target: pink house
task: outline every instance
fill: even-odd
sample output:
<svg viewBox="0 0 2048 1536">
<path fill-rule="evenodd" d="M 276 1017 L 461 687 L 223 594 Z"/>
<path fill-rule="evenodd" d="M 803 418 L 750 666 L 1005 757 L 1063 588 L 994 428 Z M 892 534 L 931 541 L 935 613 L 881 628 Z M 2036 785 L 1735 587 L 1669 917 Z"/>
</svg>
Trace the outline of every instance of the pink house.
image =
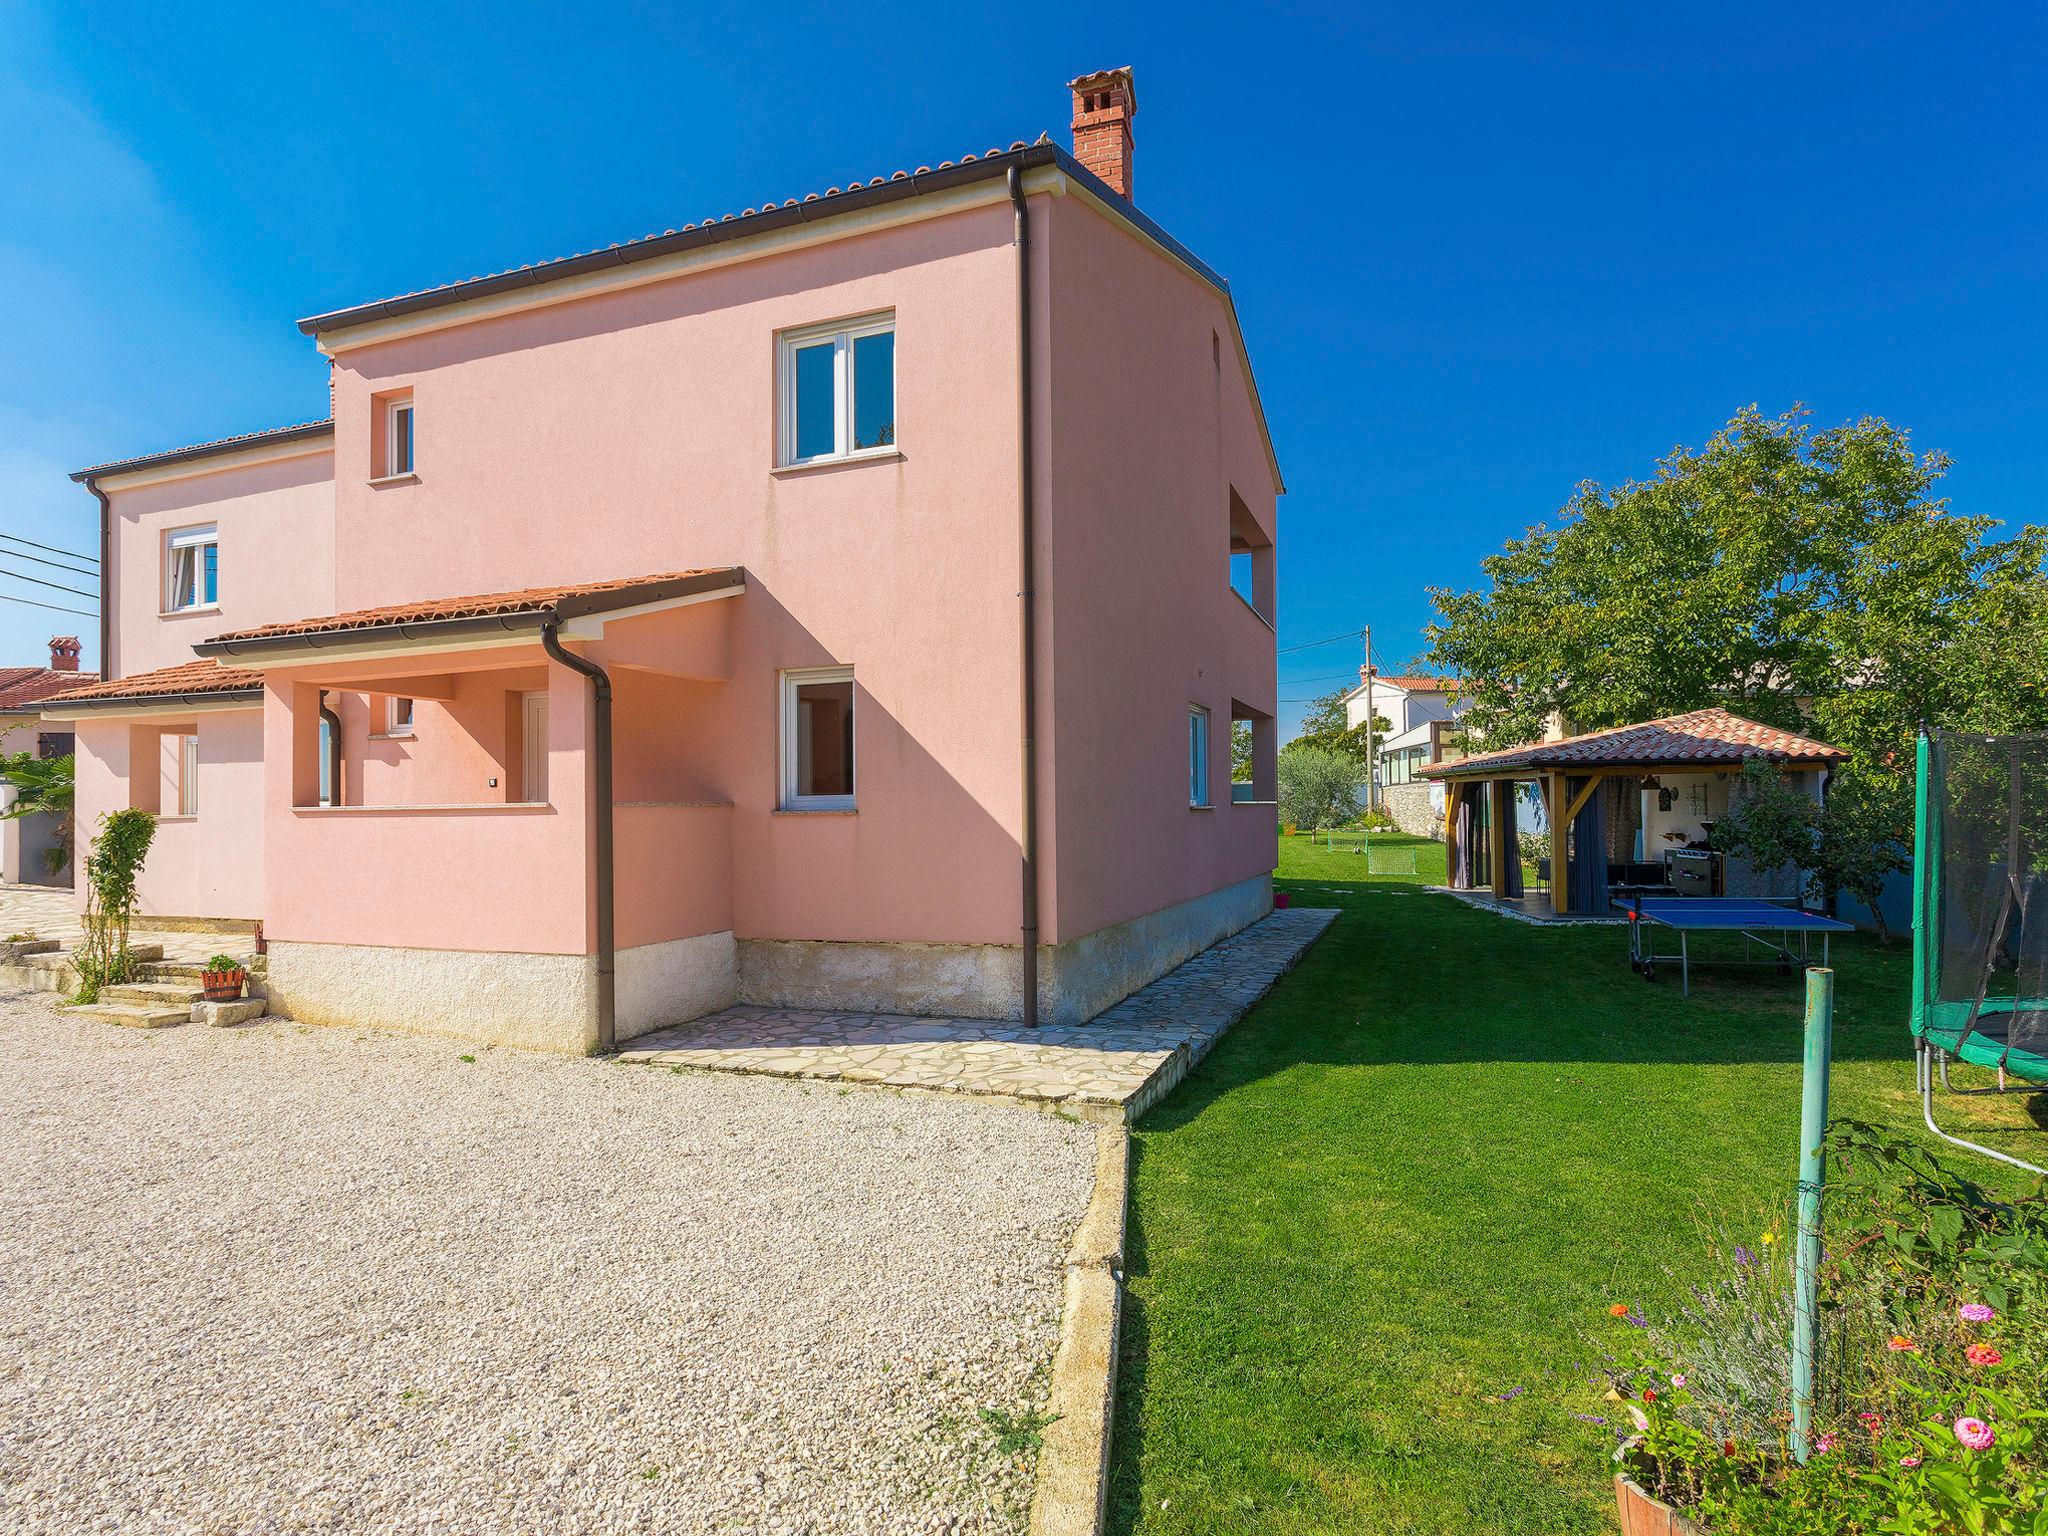
<svg viewBox="0 0 2048 1536">
<path fill-rule="evenodd" d="M 275 1006 L 306 1021 L 368 1023 L 586 1051 L 735 1002 L 1079 1022 L 1269 909 L 1274 848 L 1276 465 L 1228 286 L 1131 202 L 1130 71 L 1073 81 L 1075 153 L 1041 139 L 300 322 L 331 366 L 332 419 L 97 466 L 76 475 L 103 505 L 107 678 L 46 706 L 77 732 L 79 819 L 138 805 L 161 818 L 142 884 L 147 913 L 261 921 Z M 1253 785 L 1231 792 L 1232 730 L 1250 731 Z"/>
</svg>

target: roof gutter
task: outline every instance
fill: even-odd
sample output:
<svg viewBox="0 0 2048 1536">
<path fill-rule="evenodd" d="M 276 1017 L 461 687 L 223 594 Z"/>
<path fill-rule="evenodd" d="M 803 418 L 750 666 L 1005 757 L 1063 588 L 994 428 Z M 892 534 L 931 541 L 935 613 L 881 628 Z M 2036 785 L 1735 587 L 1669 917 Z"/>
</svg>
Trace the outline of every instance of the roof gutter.
<svg viewBox="0 0 2048 1536">
<path fill-rule="evenodd" d="M 1007 174 L 1008 195 L 1014 209 L 1014 242 L 1016 254 L 1018 365 L 1018 483 L 1020 554 L 1019 626 L 1021 718 L 1021 790 L 1020 835 L 1021 922 L 1020 926 L 1022 1022 L 1026 1028 L 1036 1028 L 1039 1021 L 1038 974 L 1039 911 L 1037 861 L 1037 754 L 1035 732 L 1037 696 L 1035 620 L 1035 536 L 1031 277 L 1029 215 L 1020 166 L 1012 165 Z"/>
<path fill-rule="evenodd" d="M 541 645 L 551 659 L 590 679 L 594 704 L 593 793 L 595 799 L 596 959 L 596 1051 L 602 1055 L 616 1048 L 615 990 L 615 919 L 612 730 L 612 684 L 604 668 L 561 647 L 556 620 L 551 614 L 540 630 Z"/>
<path fill-rule="evenodd" d="M 248 688 L 226 689 L 197 692 L 164 692 L 101 696 L 71 699 L 56 695 L 40 702 L 44 718 L 64 718 L 71 711 L 130 709 L 140 706 L 206 705 L 243 700 L 262 700 L 264 691 L 261 686 Z M 53 717 L 47 714 L 52 708 L 61 713 Z"/>
</svg>

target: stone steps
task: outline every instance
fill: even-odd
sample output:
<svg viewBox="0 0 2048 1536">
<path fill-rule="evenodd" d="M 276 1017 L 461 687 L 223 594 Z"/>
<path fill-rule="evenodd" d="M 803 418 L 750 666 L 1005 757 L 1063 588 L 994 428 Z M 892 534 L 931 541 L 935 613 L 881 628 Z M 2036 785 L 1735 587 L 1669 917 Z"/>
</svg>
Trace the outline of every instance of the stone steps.
<svg viewBox="0 0 2048 1536">
<path fill-rule="evenodd" d="M 160 1028 L 190 1022 L 191 1005 L 169 1008 L 160 1005 L 103 1001 L 90 1004 L 60 1004 L 57 1011 L 69 1015 L 133 1028 Z"/>
<path fill-rule="evenodd" d="M 126 1004 L 188 1007 L 202 998 L 202 989 L 182 981 L 148 980 L 108 987 L 101 996 L 104 1001 Z"/>
</svg>

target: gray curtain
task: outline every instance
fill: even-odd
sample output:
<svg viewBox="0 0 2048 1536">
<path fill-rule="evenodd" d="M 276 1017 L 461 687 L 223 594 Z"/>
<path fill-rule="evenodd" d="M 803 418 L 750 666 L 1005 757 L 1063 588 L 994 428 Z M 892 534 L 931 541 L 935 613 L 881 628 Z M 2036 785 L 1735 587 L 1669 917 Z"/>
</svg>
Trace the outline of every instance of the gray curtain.
<svg viewBox="0 0 2048 1536">
<path fill-rule="evenodd" d="M 1524 893 L 1518 834 L 1518 812 L 1516 787 L 1512 783 L 1501 786 L 1499 801 L 1503 811 L 1497 842 L 1498 856 L 1503 862 L 1503 895 L 1519 899 Z"/>
<path fill-rule="evenodd" d="M 1581 913 L 1604 913 L 1608 906 L 1608 864 L 1606 848 L 1605 791 L 1607 786 L 1603 783 L 1590 796 L 1572 824 L 1569 888 L 1572 910 Z M 1585 779 L 1567 779 L 1566 798 L 1574 798 L 1584 786 Z"/>
<path fill-rule="evenodd" d="M 1454 889 L 1470 889 L 1472 882 L 1472 843 L 1473 827 L 1472 804 L 1469 792 L 1459 794 L 1454 822 L 1455 828 L 1455 862 L 1451 874 L 1451 883 Z"/>
</svg>

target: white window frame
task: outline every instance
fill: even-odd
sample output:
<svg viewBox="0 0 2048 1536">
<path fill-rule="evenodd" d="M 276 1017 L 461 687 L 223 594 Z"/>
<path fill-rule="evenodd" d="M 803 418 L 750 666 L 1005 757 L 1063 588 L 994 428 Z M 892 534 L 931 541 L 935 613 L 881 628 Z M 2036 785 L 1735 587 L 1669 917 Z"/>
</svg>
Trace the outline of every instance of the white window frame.
<svg viewBox="0 0 2048 1536">
<path fill-rule="evenodd" d="M 199 736 L 188 732 L 180 737 L 178 800 L 178 816 L 195 817 L 199 814 Z"/>
<path fill-rule="evenodd" d="M 779 807 L 785 811 L 854 811 L 858 792 L 858 730 L 857 688 L 853 707 L 854 765 L 854 793 L 845 795 L 804 795 L 797 793 L 797 699 L 801 685 L 854 681 L 854 667 L 847 665 L 817 668 L 783 670 L 779 675 L 781 725 L 779 751 L 780 764 Z"/>
<path fill-rule="evenodd" d="M 389 399 L 384 403 L 385 449 L 383 478 L 393 478 L 415 474 L 417 459 L 417 417 L 414 398 L 410 393 Z M 408 419 L 406 462 L 400 467 L 398 450 L 399 442 L 398 422 L 402 412 Z"/>
<path fill-rule="evenodd" d="M 412 697 L 392 695 L 387 700 L 386 736 L 395 737 L 412 737 L 415 733 L 416 702 Z"/>
<path fill-rule="evenodd" d="M 894 311 L 885 314 L 789 330 L 778 334 L 778 384 L 777 465 L 784 468 L 896 455 L 901 438 L 900 428 L 893 443 L 855 450 L 849 446 L 853 442 L 855 389 L 853 342 L 863 338 L 897 331 Z M 797 383 L 796 354 L 799 350 L 827 342 L 834 344 L 834 384 L 835 402 L 834 445 L 832 451 L 801 457 L 797 454 Z M 892 422 L 895 418 L 894 401 L 896 373 L 892 370 Z"/>
<path fill-rule="evenodd" d="M 168 613 L 206 611 L 218 608 L 218 524 L 206 524 L 171 530 L 164 541 L 162 611 Z M 179 553 L 187 548 L 193 550 L 193 601 L 181 604 L 177 600 L 177 570 Z M 215 550 L 216 578 L 216 594 L 209 600 L 204 593 L 205 549 L 210 547 Z"/>
<path fill-rule="evenodd" d="M 1211 753 L 1211 717 L 1208 707 L 1190 703 L 1188 710 L 1189 721 L 1188 758 L 1190 808 L 1205 808 L 1211 805 L 1210 781 Z"/>
</svg>

